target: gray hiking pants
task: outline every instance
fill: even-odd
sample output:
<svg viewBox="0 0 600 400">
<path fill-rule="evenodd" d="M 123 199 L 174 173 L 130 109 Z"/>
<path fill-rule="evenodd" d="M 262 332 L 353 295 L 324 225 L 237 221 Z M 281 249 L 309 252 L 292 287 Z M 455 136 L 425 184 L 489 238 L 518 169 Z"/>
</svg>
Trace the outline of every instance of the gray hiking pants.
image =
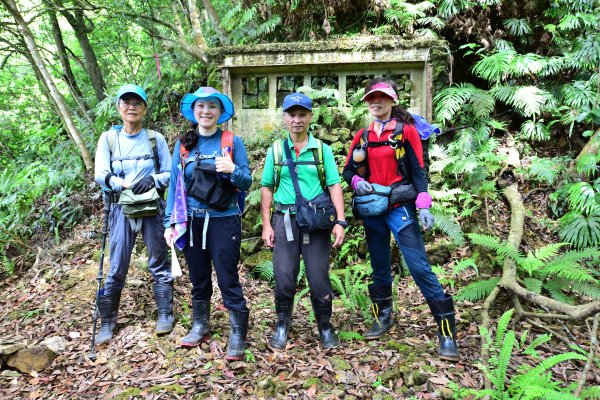
<svg viewBox="0 0 600 400">
<path fill-rule="evenodd" d="M 309 234 L 310 240 L 308 244 L 303 242 L 303 236 L 298 230 L 294 215 L 291 216 L 291 223 L 294 241 L 287 241 L 284 223 L 284 213 L 278 212 L 273 214 L 272 219 L 275 240 L 273 252 L 273 262 L 275 282 L 275 296 L 277 300 L 284 301 L 293 300 L 296 292 L 296 282 L 300 267 L 300 254 L 304 262 L 312 300 L 321 303 L 333 300 L 333 294 L 329 277 L 329 262 L 331 251 L 331 230 L 314 231 Z"/>
<path fill-rule="evenodd" d="M 132 230 L 128 219 L 123 215 L 120 204 L 114 203 L 111 208 L 109 219 L 110 229 L 110 268 L 104 283 L 105 294 L 110 294 L 112 290 L 123 290 L 130 263 L 131 255 L 137 234 Z M 171 267 L 165 240 L 163 236 L 164 232 L 163 222 L 164 214 L 164 202 L 161 200 L 161 209 L 158 215 L 143 218 L 141 231 L 144 242 L 148 250 L 149 260 L 149 269 L 156 283 L 172 283 Z"/>
</svg>

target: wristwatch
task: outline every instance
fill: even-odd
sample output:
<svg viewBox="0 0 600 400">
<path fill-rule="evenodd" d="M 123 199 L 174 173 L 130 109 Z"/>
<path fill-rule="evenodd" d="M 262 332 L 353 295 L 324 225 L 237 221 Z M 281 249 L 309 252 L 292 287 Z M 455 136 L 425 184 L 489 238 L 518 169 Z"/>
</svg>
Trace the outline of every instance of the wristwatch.
<svg viewBox="0 0 600 400">
<path fill-rule="evenodd" d="M 335 224 L 337 224 L 343 227 L 343 228 L 347 228 L 349 224 L 348 223 L 347 221 L 343 220 L 337 220 L 336 219 Z"/>
</svg>

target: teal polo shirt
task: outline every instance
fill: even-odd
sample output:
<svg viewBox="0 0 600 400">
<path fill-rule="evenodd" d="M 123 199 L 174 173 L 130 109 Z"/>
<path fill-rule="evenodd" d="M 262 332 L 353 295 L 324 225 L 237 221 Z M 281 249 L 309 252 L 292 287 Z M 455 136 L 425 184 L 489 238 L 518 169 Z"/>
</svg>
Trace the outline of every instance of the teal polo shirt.
<svg viewBox="0 0 600 400">
<path fill-rule="evenodd" d="M 323 192 L 319 179 L 317 165 L 297 165 L 297 172 L 301 193 L 305 198 L 310 200 Z M 296 196 L 287 164 L 281 167 L 279 186 L 274 194 L 274 201 L 281 204 L 295 204 L 295 200 Z M 323 158 L 325 174 L 325 180 L 326 186 L 329 186 L 340 183 L 340 177 L 331 148 L 327 144 L 323 143 Z M 312 149 L 317 149 L 317 141 L 310 133 L 307 145 L 302 149 L 297 158 L 292 140 L 288 134 L 287 140 L 283 143 L 289 147 L 294 161 L 313 161 L 314 158 Z M 275 177 L 273 145 L 268 150 L 261 182 L 261 186 L 274 187 L 275 181 Z M 285 160 L 285 152 L 283 151 L 281 159 Z"/>
</svg>

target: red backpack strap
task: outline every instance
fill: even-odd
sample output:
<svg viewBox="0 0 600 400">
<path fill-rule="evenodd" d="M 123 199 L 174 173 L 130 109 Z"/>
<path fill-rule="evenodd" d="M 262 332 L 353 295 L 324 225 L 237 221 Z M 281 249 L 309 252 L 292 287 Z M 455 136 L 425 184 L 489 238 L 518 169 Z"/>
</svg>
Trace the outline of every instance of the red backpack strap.
<svg viewBox="0 0 600 400">
<path fill-rule="evenodd" d="M 186 149 L 184 145 L 180 143 L 180 160 L 182 167 L 182 171 L 186 170 L 185 169 L 185 161 L 189 155 L 189 151 Z"/>
<path fill-rule="evenodd" d="M 229 155 L 233 163 L 234 151 L 234 133 L 229 131 L 224 131 L 222 132 L 221 141 L 221 150 L 225 149 L 223 148 L 228 148 L 229 152 Z"/>
</svg>

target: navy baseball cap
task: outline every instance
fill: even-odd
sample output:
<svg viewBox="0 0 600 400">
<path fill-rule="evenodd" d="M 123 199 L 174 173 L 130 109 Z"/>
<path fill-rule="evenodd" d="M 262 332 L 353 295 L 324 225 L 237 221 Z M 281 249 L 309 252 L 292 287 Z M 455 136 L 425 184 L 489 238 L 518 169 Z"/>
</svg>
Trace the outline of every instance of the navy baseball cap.
<svg viewBox="0 0 600 400">
<path fill-rule="evenodd" d="M 288 95 L 284 98 L 282 107 L 284 112 L 291 108 L 295 106 L 299 106 L 308 109 L 306 110 L 312 111 L 312 100 L 307 96 L 301 93 L 296 92 Z"/>
</svg>

